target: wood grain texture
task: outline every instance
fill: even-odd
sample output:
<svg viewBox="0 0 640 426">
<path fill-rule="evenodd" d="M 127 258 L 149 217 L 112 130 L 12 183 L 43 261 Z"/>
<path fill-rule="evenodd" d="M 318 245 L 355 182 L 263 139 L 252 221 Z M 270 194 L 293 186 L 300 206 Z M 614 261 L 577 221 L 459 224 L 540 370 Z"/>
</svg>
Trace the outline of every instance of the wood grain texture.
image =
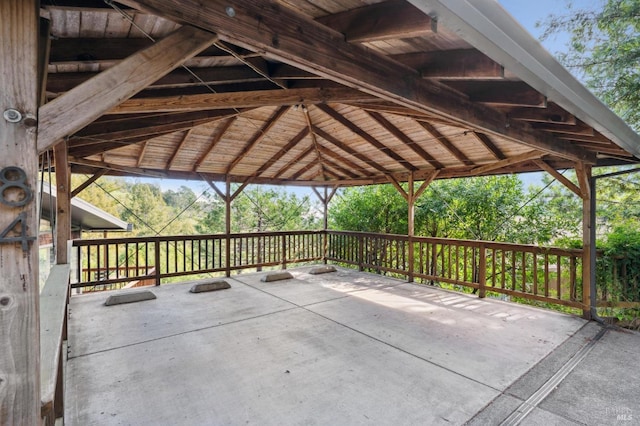
<svg viewBox="0 0 640 426">
<path fill-rule="evenodd" d="M 320 76 L 426 113 L 436 113 L 462 125 L 487 133 L 501 135 L 509 139 L 568 159 L 591 163 L 595 163 L 595 156 L 565 143 L 560 143 L 551 135 L 535 131 L 524 122 L 507 123 L 505 115 L 495 110 L 473 102 L 443 84 L 422 79 L 418 72 L 412 72 L 405 66 L 391 59 L 358 45 L 349 44 L 341 34 L 295 11 L 269 0 L 249 0 L 241 3 L 213 0 L 204 4 L 195 0 L 124 0 L 125 4 L 166 17 L 176 19 L 218 33 L 219 37 L 223 40 L 264 53 L 268 56 Z M 230 5 L 235 12 L 232 18 L 224 10 Z"/>
<path fill-rule="evenodd" d="M 40 111 L 40 125 L 38 143 L 38 149 L 42 152 L 63 138 L 71 135 L 93 121 L 104 113 L 140 91 L 185 61 L 210 45 L 216 40 L 216 35 L 191 27 L 185 26 L 151 46 L 129 57 L 113 67 L 101 73 L 42 107 Z"/>
<path fill-rule="evenodd" d="M 0 243 L 0 268 L 2 275 L 0 282 L 0 425 L 40 425 L 40 344 L 39 321 L 38 246 L 32 240 L 25 251 L 20 243 Z M 0 114 L 10 108 L 20 111 L 23 117 L 29 117 L 35 120 L 39 103 L 38 52 L 38 2 L 34 0 L 2 0 L 0 4 L 0 59 Z M 37 187 L 38 161 L 36 146 L 36 129 L 23 121 L 12 124 L 0 116 L 0 169 L 7 167 L 18 167 L 24 170 L 26 177 L 26 185 L 35 193 Z M 39 227 L 37 197 L 34 193 L 34 198 L 23 207 L 12 207 L 0 203 L 0 231 L 5 230 L 19 214 L 24 213 L 28 236 L 37 237 Z M 7 198 L 15 200 L 23 199 L 23 192 L 10 190 L 3 193 Z M 12 230 L 6 237 L 13 237 L 20 234 Z"/>
</svg>

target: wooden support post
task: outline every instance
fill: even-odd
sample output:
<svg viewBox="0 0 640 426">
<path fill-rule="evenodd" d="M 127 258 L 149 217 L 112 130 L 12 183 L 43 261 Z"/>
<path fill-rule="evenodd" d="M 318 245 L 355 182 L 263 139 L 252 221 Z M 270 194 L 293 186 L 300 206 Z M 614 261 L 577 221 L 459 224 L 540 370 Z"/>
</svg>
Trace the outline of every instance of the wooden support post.
<svg viewBox="0 0 640 426">
<path fill-rule="evenodd" d="M 321 194 L 314 186 L 312 189 L 316 195 L 323 204 L 323 263 L 327 265 L 328 241 L 328 205 L 331 200 L 335 194 L 337 190 L 337 186 L 333 187 L 329 193 L 328 187 L 324 186 L 324 194 Z"/>
<path fill-rule="evenodd" d="M 479 286 L 478 297 L 483 299 L 486 295 L 486 278 L 487 274 L 486 253 L 486 248 L 484 244 L 480 244 L 479 249 L 479 263 L 478 280 Z"/>
<path fill-rule="evenodd" d="M 412 171 L 409 176 L 407 196 L 408 210 L 408 248 L 409 252 L 408 255 L 408 282 L 414 282 L 414 245 L 415 223 L 415 202 L 414 179 L 414 175 Z"/>
<path fill-rule="evenodd" d="M 583 205 L 583 245 L 582 268 L 582 291 L 583 317 L 586 319 L 591 319 L 591 311 L 590 307 L 591 301 L 591 291 L 592 285 L 591 281 L 593 277 L 591 271 L 591 257 L 592 243 L 591 239 L 593 234 L 591 230 L 595 225 L 592 221 L 591 206 L 592 208 L 590 183 L 592 175 L 592 170 L 590 165 L 580 165 L 576 167 L 576 172 L 582 193 Z"/>
<path fill-rule="evenodd" d="M 38 248 L 37 238 L 39 229 L 38 206 L 36 193 L 38 170 L 36 119 L 38 115 L 39 93 L 38 62 L 39 24 L 39 2 L 35 0 L 2 0 L 0 4 L 0 59 L 0 173 L 3 189 L 0 195 L 0 262 L 2 266 L 0 285 L 0 425 L 40 425 L 40 340 L 39 321 Z"/>
<path fill-rule="evenodd" d="M 225 203 L 225 222 L 226 244 L 225 252 L 226 254 L 226 264 L 225 271 L 226 277 L 230 277 L 231 273 L 231 209 L 231 183 L 228 177 L 226 181 L 225 191 L 225 195 L 224 199 Z"/>
<path fill-rule="evenodd" d="M 54 154 L 56 178 L 56 264 L 68 264 L 68 258 L 67 241 L 71 240 L 71 215 L 70 170 L 68 162 L 67 141 L 62 141 L 54 147 Z"/>
</svg>

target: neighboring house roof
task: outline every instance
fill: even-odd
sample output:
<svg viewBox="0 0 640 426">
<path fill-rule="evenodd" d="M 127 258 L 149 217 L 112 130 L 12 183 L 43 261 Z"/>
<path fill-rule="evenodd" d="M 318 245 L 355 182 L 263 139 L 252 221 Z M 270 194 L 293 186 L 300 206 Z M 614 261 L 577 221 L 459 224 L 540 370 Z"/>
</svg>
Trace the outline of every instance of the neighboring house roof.
<svg viewBox="0 0 640 426">
<path fill-rule="evenodd" d="M 80 230 L 85 231 L 126 231 L 131 229 L 129 224 L 121 220 L 91 204 L 77 197 L 71 198 L 71 214 L 72 230 L 76 231 Z M 42 192 L 41 203 L 42 213 L 41 217 L 45 220 L 50 217 L 52 210 L 55 210 L 56 202 L 56 190 L 55 186 L 49 187 L 48 183 L 42 184 Z"/>
</svg>

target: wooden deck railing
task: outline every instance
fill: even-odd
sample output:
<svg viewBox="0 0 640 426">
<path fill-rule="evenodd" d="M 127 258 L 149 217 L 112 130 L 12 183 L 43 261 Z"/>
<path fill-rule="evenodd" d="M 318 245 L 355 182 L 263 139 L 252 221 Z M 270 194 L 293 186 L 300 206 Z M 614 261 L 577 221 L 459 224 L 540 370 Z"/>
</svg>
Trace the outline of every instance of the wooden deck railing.
<svg viewBox="0 0 640 426">
<path fill-rule="evenodd" d="M 419 237 L 413 237 L 413 266 L 409 262 L 409 236 L 397 235 L 328 231 L 328 260 L 355 266 L 364 271 L 390 273 L 412 281 L 416 279 L 431 283 L 444 283 L 472 288 L 483 298 L 488 291 L 517 297 L 573 307 L 582 308 L 582 250 L 554 248 L 492 242 Z"/>
<path fill-rule="evenodd" d="M 75 240 L 73 246 L 77 275 L 72 287 L 94 287 L 118 284 L 124 285 L 137 280 L 153 280 L 157 286 L 162 280 L 173 277 L 200 274 L 229 272 L 237 270 L 275 266 L 286 268 L 288 264 L 321 260 L 323 256 L 324 233 L 320 231 L 283 232 L 181 236 L 171 236 L 91 240 Z"/>
<path fill-rule="evenodd" d="M 211 273 L 229 274 L 233 271 L 279 266 L 285 268 L 290 264 L 319 261 L 330 261 L 371 272 L 389 274 L 412 281 L 445 284 L 473 289 L 482 298 L 489 292 L 584 309 L 582 298 L 582 250 L 493 242 L 416 237 L 397 235 L 334 231 L 297 231 L 293 232 L 277 232 L 133 238 L 98 240 L 75 240 L 73 246 L 77 275 L 73 287 L 87 287 L 111 289 L 123 287 L 140 280 L 156 285 L 172 277 Z M 610 294 L 615 285 L 606 284 L 612 279 L 607 278 L 598 283 L 598 296 L 601 304 L 612 305 Z"/>
</svg>

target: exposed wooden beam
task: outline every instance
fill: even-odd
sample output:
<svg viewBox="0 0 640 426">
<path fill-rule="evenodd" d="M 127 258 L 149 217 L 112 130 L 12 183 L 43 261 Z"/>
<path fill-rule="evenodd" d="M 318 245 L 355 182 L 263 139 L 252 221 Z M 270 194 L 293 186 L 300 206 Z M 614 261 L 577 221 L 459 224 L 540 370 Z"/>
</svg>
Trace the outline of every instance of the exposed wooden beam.
<svg viewBox="0 0 640 426">
<path fill-rule="evenodd" d="M 528 108 L 524 107 L 513 109 L 511 107 L 507 113 L 508 119 L 517 120 L 542 123 L 549 123 L 573 125 L 577 124 L 576 117 L 563 110 L 555 104 L 549 102 L 546 109 L 536 108 Z"/>
<path fill-rule="evenodd" d="M 513 156 L 503 160 L 488 164 L 473 168 L 472 170 L 474 174 L 481 175 L 487 173 L 491 171 L 498 170 L 516 164 L 541 158 L 545 154 L 541 152 L 536 150 L 534 150 L 525 153 Z"/>
<path fill-rule="evenodd" d="M 339 162 L 344 164 L 344 166 L 367 177 L 374 175 L 346 157 L 339 154 L 330 149 L 319 144 L 318 148 L 324 157 L 330 157 Z"/>
<path fill-rule="evenodd" d="M 516 122 L 506 127 L 506 118 L 503 113 L 472 102 L 464 96 L 438 82 L 423 79 L 418 73 L 410 73 L 407 67 L 392 59 L 357 45 L 349 44 L 333 30 L 273 0 L 248 0 L 234 6 L 234 14 L 232 18 L 225 12 L 229 2 L 214 0 L 203 3 L 197 0 L 184 0 L 178 4 L 171 0 L 122 0 L 122 2 L 167 18 L 189 23 L 217 33 L 221 39 L 243 47 L 262 52 L 269 57 L 292 65 L 317 75 L 423 112 L 435 113 L 448 118 L 464 127 L 470 127 L 481 132 L 500 135 L 508 139 L 567 159 L 595 163 L 595 155 L 559 142 L 551 135 L 535 131 L 524 123 Z M 265 32 L 264 28 L 278 29 L 276 33 Z"/>
<path fill-rule="evenodd" d="M 520 81 L 481 81 L 467 80 L 463 81 L 451 80 L 446 83 L 457 90 L 466 94 L 472 102 L 484 103 L 494 106 L 527 107 L 532 107 L 547 108 L 547 100 L 545 96 L 535 90 L 525 83 Z"/>
<path fill-rule="evenodd" d="M 69 157 L 69 163 L 81 165 L 102 169 L 112 170 L 134 175 L 157 178 L 166 178 L 170 176 L 168 173 L 155 170 L 151 170 L 142 168 L 117 165 L 102 161 L 95 161 L 82 158 Z"/>
<path fill-rule="evenodd" d="M 81 143 L 74 143 L 74 139 L 93 138 L 107 140 L 125 139 L 145 135 L 149 135 L 161 133 L 168 131 L 175 131 L 199 125 L 203 123 L 238 115 L 239 111 L 232 109 L 225 109 L 221 110 L 216 110 L 198 111 L 183 113 L 176 113 L 156 115 L 147 117 L 137 117 L 126 120 L 122 120 L 105 122 L 94 122 L 75 134 L 71 139 L 73 146 L 77 146 Z"/>
<path fill-rule="evenodd" d="M 290 179 L 295 180 L 297 179 L 313 168 L 318 166 L 322 167 L 320 166 L 322 165 L 317 162 L 311 161 L 304 166 L 296 172 L 290 177 Z M 309 147 L 311 148 L 307 155 L 306 155 L 299 160 L 301 160 L 312 153 L 316 152 L 314 147 L 313 146 Z M 320 167 L 320 172 L 322 172 L 322 170 Z M 312 179 L 309 180 L 313 180 L 313 177 Z"/>
<path fill-rule="evenodd" d="M 338 172 L 342 174 L 341 178 L 345 176 L 352 178 L 358 178 L 358 175 L 352 171 L 329 159 L 323 156 L 323 164 L 332 168 Z M 324 151 L 319 145 L 318 150 L 320 153 L 324 153 L 326 151 L 331 151 L 325 148 L 324 147 Z"/>
<path fill-rule="evenodd" d="M 476 132 L 472 132 L 473 134 L 484 147 L 498 160 L 503 160 L 507 158 L 502 152 L 493 142 L 487 135 L 482 133 Z"/>
<path fill-rule="evenodd" d="M 242 161 L 255 145 L 259 143 L 276 124 L 281 117 L 284 116 L 289 109 L 289 106 L 282 106 L 275 111 L 269 119 L 265 122 L 263 126 L 256 131 L 252 137 L 235 157 L 226 170 L 225 174 L 230 174 L 237 165 Z"/>
<path fill-rule="evenodd" d="M 343 34 L 348 42 L 365 42 L 390 39 L 419 37 L 437 32 L 437 22 L 421 12 L 409 3 L 402 0 L 393 0 L 370 5 L 319 18 L 315 20 Z"/>
<path fill-rule="evenodd" d="M 151 139 L 169 134 L 174 132 L 168 132 L 151 135 L 146 135 L 122 140 L 108 141 L 110 140 L 102 141 L 95 141 L 92 144 L 69 148 L 70 155 L 78 158 L 83 157 L 87 157 L 123 147 L 133 145 L 141 142 L 145 142 Z M 141 163 L 142 157 L 140 157 L 138 162 Z M 140 156 L 143 156 L 145 152 L 141 152 Z"/>
<path fill-rule="evenodd" d="M 315 150 L 312 144 L 308 148 L 301 153 L 278 170 L 278 171 L 274 176 L 276 179 L 280 177 L 285 173 L 292 167 L 297 164 L 303 159 L 310 154 L 315 151 Z"/>
<path fill-rule="evenodd" d="M 233 116 L 228 119 L 218 128 L 209 145 L 203 152 L 196 162 L 194 166 L 193 171 L 197 171 L 225 134 L 231 126 L 237 119 L 237 116 Z"/>
<path fill-rule="evenodd" d="M 71 198 L 75 197 L 85 189 L 99 178 L 106 174 L 108 170 L 104 169 L 101 169 L 90 177 L 77 187 L 71 191 L 71 195 L 70 193 Z"/>
<path fill-rule="evenodd" d="M 595 132 L 593 128 L 583 123 L 576 123 L 575 125 L 571 125 L 551 123 L 533 123 L 532 126 L 537 129 L 542 131 L 565 134 L 569 135 L 590 136 L 594 136 Z"/>
<path fill-rule="evenodd" d="M 398 162 L 401 166 L 410 171 L 419 169 L 417 167 L 390 148 L 362 129 L 357 125 L 335 110 L 327 105 L 317 105 L 318 108 L 360 137 L 375 147 L 390 158 Z"/>
<path fill-rule="evenodd" d="M 469 80 L 470 79 L 504 79 L 504 68 L 499 64 L 495 62 L 482 53 L 475 49 L 459 49 L 457 50 L 446 50 L 434 52 L 427 52 L 393 55 L 392 58 L 406 65 L 419 70 L 423 78 L 446 79 L 452 80 L 457 79 Z"/>
<path fill-rule="evenodd" d="M 419 121 L 419 124 L 441 145 L 453 155 L 456 159 L 460 161 L 465 165 L 474 165 L 474 163 L 444 135 L 434 126 L 430 123 L 422 121 Z"/>
<path fill-rule="evenodd" d="M 591 166 L 580 163 L 576 163 L 575 170 L 581 193 L 582 200 L 588 200 L 590 196 L 590 188 Z"/>
<path fill-rule="evenodd" d="M 367 113 L 379 124 L 386 129 L 389 133 L 402 142 L 415 153 L 437 170 L 444 167 L 444 165 L 438 161 L 404 133 L 381 114 L 377 112 L 370 112 Z"/>
<path fill-rule="evenodd" d="M 385 174 L 391 173 L 384 167 L 372 159 L 361 153 L 353 149 L 347 145 L 323 130 L 317 127 L 318 126 L 313 126 L 312 131 L 319 136 L 328 142 L 332 144 L 341 150 L 354 157 L 366 164 Z"/>
<path fill-rule="evenodd" d="M 73 134 L 112 108 L 146 87 L 178 65 L 210 45 L 216 40 L 216 36 L 208 32 L 188 26 L 184 26 L 168 36 L 142 51 L 131 56 L 86 82 L 41 107 L 39 114 L 38 148 L 41 153 L 62 139 Z"/>
<path fill-rule="evenodd" d="M 215 85 L 245 83 L 264 81 L 265 78 L 246 66 L 234 66 L 230 67 L 204 68 L 195 68 L 190 72 L 182 68 L 176 69 L 149 85 L 147 89 L 154 89 L 184 87 L 207 85 Z M 86 73 L 52 73 L 47 85 L 47 91 L 54 93 L 62 93 L 70 90 L 74 87 L 98 75 L 98 73 L 84 72 Z M 196 79 L 191 72 L 192 72 L 198 77 Z"/>
<path fill-rule="evenodd" d="M 307 136 L 309 135 L 309 126 L 305 127 L 295 136 L 283 147 L 253 173 L 254 177 L 260 176 L 285 155 L 299 143 Z"/>
<path fill-rule="evenodd" d="M 182 137 L 180 142 L 176 147 L 171 156 L 167 162 L 166 170 L 170 170 L 172 168 L 173 164 L 190 135 L 193 130 L 193 128 L 192 128 L 185 131 L 183 137 Z"/>
<path fill-rule="evenodd" d="M 386 176 L 389 182 L 397 189 L 400 194 L 405 200 L 405 201 L 409 201 L 409 194 L 402 187 L 398 181 L 395 177 L 391 175 Z"/>
<path fill-rule="evenodd" d="M 421 185 L 415 193 L 414 196 L 415 199 L 419 198 L 433 181 L 437 178 L 440 173 L 440 170 L 433 170 L 429 175 L 424 178 L 424 180 Z"/>
<path fill-rule="evenodd" d="M 142 98 L 129 99 L 111 110 L 109 114 L 196 111 L 214 109 L 241 108 L 253 108 L 267 106 L 293 105 L 300 104 L 310 105 L 331 102 L 338 102 L 370 101 L 376 99 L 372 96 L 349 88 L 302 88 L 300 89 L 281 89 L 235 92 L 213 93 L 164 97 Z"/>
<path fill-rule="evenodd" d="M 548 173 L 558 181 L 566 187 L 577 195 L 582 198 L 583 196 L 581 189 L 567 178 L 552 167 L 542 159 L 538 159 L 533 162 L 540 167 L 540 168 Z"/>
</svg>

